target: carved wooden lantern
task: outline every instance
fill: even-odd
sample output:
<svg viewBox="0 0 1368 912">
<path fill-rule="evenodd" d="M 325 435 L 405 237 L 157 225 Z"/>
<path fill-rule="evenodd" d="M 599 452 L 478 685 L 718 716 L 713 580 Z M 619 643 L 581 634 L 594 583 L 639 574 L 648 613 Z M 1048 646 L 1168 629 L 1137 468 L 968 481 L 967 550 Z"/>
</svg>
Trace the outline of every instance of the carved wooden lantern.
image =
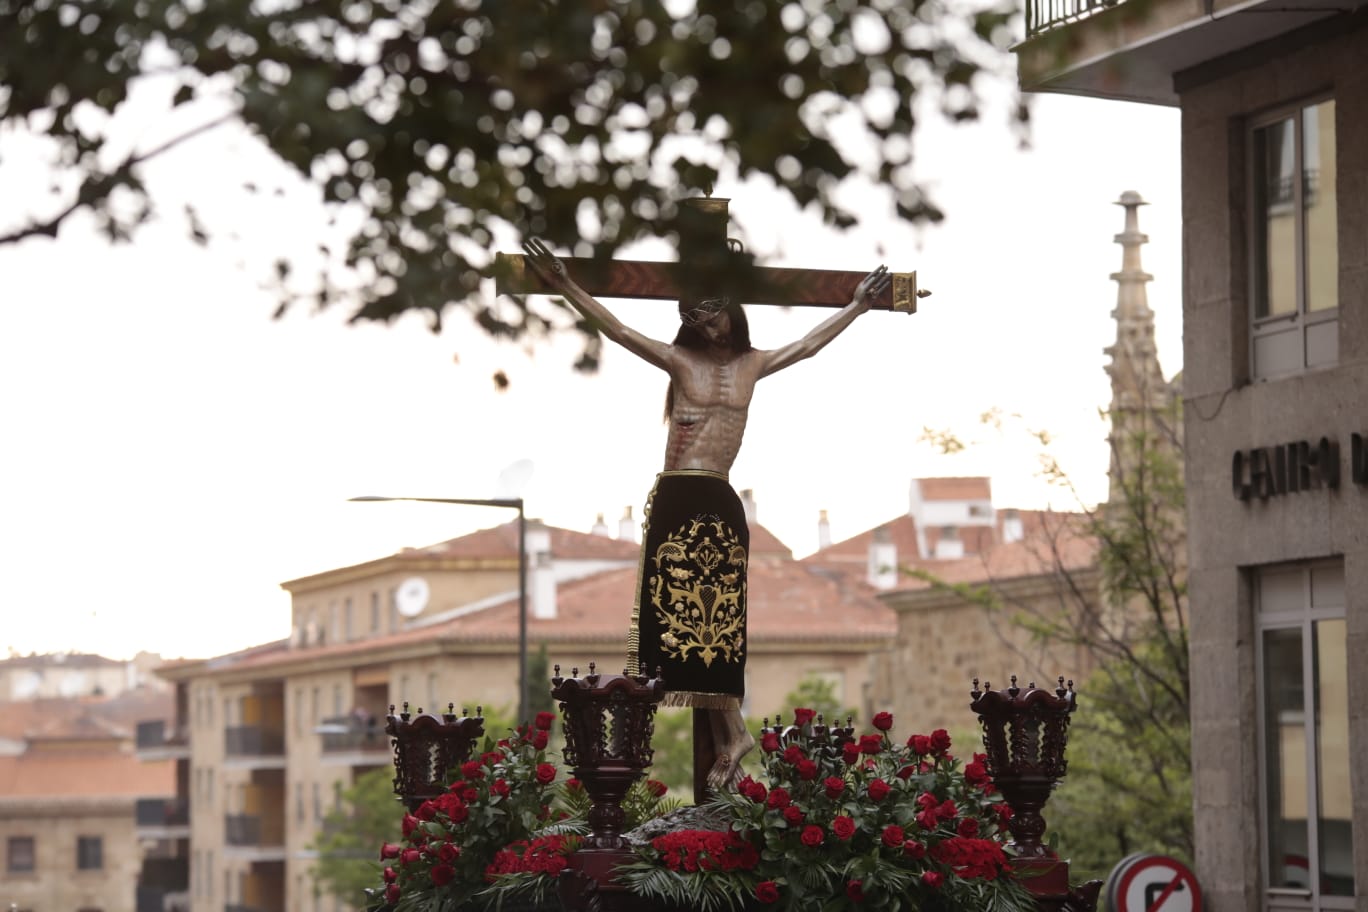
<svg viewBox="0 0 1368 912">
<path fill-rule="evenodd" d="M 385 731 L 393 739 L 395 771 L 394 788 L 396 794 L 412 814 L 425 801 L 438 797 L 445 792 L 453 770 L 468 760 L 476 741 L 484 735 L 482 708 L 477 707 L 474 717 L 464 707 L 459 717 L 454 712 L 454 704 L 448 704 L 447 712 L 437 715 L 423 712 L 421 706 L 415 715 L 409 712 L 409 704 L 405 701 L 402 711 L 396 714 L 394 705 L 389 706 Z"/>
<path fill-rule="evenodd" d="M 1101 881 L 1094 881 L 1073 890 L 1069 884 L 1069 865 L 1041 842 L 1046 825 L 1041 812 L 1051 793 L 1068 769 L 1065 757 L 1070 717 L 1077 707 L 1073 681 L 1060 677 L 1054 692 L 1036 688 L 1033 682 L 1022 690 L 1013 674 L 1009 688 L 995 692 L 986 680 L 980 691 L 978 678 L 973 681 L 971 709 L 980 717 L 989 773 L 1013 813 L 1008 825 L 1013 837 L 1013 867 L 1031 874 L 1024 882 L 1043 910 L 1094 910 Z"/>
<path fill-rule="evenodd" d="M 590 797 L 589 833 L 571 857 L 558 889 L 567 909 L 629 909 L 634 898 L 613 881 L 615 867 L 633 856 L 623 835 L 625 815 L 621 804 L 629 788 L 651 764 L 653 751 L 650 745 L 656 709 L 664 694 L 664 684 L 660 676 L 599 674 L 591 662 L 588 674 L 581 678 L 576 667 L 569 678 L 561 677 L 559 664 L 554 669 L 552 696 L 558 701 L 564 720 L 565 760 Z"/>
<path fill-rule="evenodd" d="M 845 726 L 840 726 L 840 719 L 835 719 L 833 726 L 826 726 L 823 714 L 818 714 L 811 726 L 809 742 L 814 752 L 822 752 L 825 756 L 835 759 L 840 759 L 845 744 L 852 743 L 856 740 L 853 718 L 847 718 Z M 773 725 L 766 716 L 760 730 L 761 737 L 768 733 L 777 734 L 781 744 L 789 744 L 799 729 L 797 725 L 783 725 L 777 716 Z"/>
</svg>

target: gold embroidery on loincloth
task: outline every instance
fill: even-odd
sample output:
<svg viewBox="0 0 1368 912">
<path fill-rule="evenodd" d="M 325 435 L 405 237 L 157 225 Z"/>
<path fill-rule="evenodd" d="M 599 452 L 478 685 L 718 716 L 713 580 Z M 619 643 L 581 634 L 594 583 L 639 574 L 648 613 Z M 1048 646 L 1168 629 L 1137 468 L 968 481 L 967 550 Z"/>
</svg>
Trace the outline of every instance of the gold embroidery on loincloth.
<svg viewBox="0 0 1368 912">
<path fill-rule="evenodd" d="M 696 519 L 685 523 L 655 550 L 652 560 L 656 568 L 649 583 L 656 621 L 666 629 L 661 635 L 662 653 L 682 662 L 694 655 L 708 667 L 719 657 L 726 663 L 741 662 L 744 656 L 746 551 L 735 532 L 721 520 Z"/>
</svg>

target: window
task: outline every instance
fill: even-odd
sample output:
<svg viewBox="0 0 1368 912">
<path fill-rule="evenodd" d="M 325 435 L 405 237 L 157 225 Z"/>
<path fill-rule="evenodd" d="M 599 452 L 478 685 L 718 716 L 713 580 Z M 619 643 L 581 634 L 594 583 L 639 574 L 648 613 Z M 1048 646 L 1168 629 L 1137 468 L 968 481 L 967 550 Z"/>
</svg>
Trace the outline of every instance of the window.
<svg viewBox="0 0 1368 912">
<path fill-rule="evenodd" d="M 35 846 L 34 838 L 26 836 L 9 837 L 7 844 L 7 870 L 12 873 L 34 872 L 36 867 Z"/>
<path fill-rule="evenodd" d="M 76 847 L 77 870 L 99 870 L 103 868 L 103 851 L 102 836 L 78 836 Z"/>
<path fill-rule="evenodd" d="M 303 736 L 305 698 L 302 686 L 295 689 L 294 712 L 294 727 L 296 736 Z"/>
<path fill-rule="evenodd" d="M 1251 374 L 1258 380 L 1336 363 L 1338 359 L 1338 254 L 1336 191 L 1335 104 L 1332 98 L 1281 111 L 1254 122 L 1251 140 L 1252 161 L 1251 292 L 1252 299 Z"/>
<path fill-rule="evenodd" d="M 1337 562 L 1264 568 L 1255 577 L 1258 641 L 1262 806 L 1265 885 L 1270 909 L 1336 910 L 1353 908 L 1355 885 L 1352 851 L 1346 631 L 1343 564 Z"/>
</svg>

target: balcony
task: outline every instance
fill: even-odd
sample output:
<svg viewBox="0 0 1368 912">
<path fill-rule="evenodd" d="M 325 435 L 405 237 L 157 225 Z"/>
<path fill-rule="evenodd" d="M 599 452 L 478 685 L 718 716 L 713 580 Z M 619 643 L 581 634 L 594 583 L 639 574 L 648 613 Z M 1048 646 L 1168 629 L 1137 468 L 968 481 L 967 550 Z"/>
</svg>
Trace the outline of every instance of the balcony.
<svg viewBox="0 0 1368 912">
<path fill-rule="evenodd" d="M 189 858 L 177 855 L 165 857 L 148 856 L 143 859 L 136 890 L 136 912 L 188 912 L 190 906 L 188 889 L 189 885 Z"/>
<path fill-rule="evenodd" d="M 284 736 L 281 731 L 264 728 L 260 726 L 248 725 L 225 728 L 225 766 L 232 768 L 285 768 Z"/>
<path fill-rule="evenodd" d="M 184 732 L 168 724 L 166 720 L 154 720 L 136 723 L 135 746 L 139 759 L 150 761 L 172 759 L 187 759 L 190 755 L 190 744 Z"/>
<path fill-rule="evenodd" d="M 225 841 L 228 853 L 237 859 L 249 861 L 283 861 L 285 857 L 285 839 L 283 815 L 265 816 L 254 814 L 231 814 L 225 816 Z"/>
<path fill-rule="evenodd" d="M 188 838 L 190 834 L 189 803 L 187 799 L 177 798 L 148 798 L 135 801 L 135 823 L 138 839 L 171 839 Z"/>
<path fill-rule="evenodd" d="M 190 906 L 190 897 L 188 891 L 184 890 L 174 891 L 160 888 L 137 886 L 136 891 L 136 912 L 189 912 Z"/>
<path fill-rule="evenodd" d="M 390 739 L 375 719 L 359 719 L 353 716 L 338 716 L 324 719 L 314 731 L 322 737 L 322 764 L 333 766 L 382 766 L 392 761 L 392 749 Z"/>
<path fill-rule="evenodd" d="M 1026 0 L 1027 31 L 1025 41 L 1016 48 L 1022 89 L 1029 91 L 1055 92 L 1177 106 L 1179 91 L 1174 82 L 1193 79 L 1193 68 L 1337 14 L 1352 12 L 1368 0 L 1351 0 L 1334 6 L 1312 0 L 1109 0 Z"/>
</svg>

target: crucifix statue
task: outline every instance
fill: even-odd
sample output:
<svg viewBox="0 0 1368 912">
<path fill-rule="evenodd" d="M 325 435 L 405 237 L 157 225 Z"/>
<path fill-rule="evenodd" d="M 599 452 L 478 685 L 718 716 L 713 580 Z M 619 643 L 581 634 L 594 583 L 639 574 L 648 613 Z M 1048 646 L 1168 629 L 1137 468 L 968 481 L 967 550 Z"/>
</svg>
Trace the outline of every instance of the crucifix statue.
<svg viewBox="0 0 1368 912">
<path fill-rule="evenodd" d="M 607 337 L 669 375 L 665 413 L 669 426 L 664 465 L 647 500 L 637 593 L 628 638 L 628 670 L 635 673 L 663 672 L 667 704 L 695 709 L 695 795 L 700 804 L 708 792 L 728 788 L 740 777 L 740 758 L 755 745 L 740 714 L 746 654 L 746 577 L 750 537 L 743 507 L 727 477 L 739 450 L 756 381 L 817 353 L 871 306 L 915 311 L 915 273 L 895 276 L 882 266 L 867 274 L 806 270 L 736 269 L 726 238 L 726 200 L 689 200 L 681 213 L 681 264 L 618 263 L 558 258 L 540 239 L 524 243 L 525 257 L 507 258 L 506 267 L 514 278 L 498 290 L 558 292 Z M 770 351 L 753 348 L 741 299 L 753 301 L 840 307 L 801 339 Z M 623 297 L 676 297 L 681 325 L 672 343 L 652 339 L 627 326 L 594 297 L 594 293 Z"/>
</svg>

